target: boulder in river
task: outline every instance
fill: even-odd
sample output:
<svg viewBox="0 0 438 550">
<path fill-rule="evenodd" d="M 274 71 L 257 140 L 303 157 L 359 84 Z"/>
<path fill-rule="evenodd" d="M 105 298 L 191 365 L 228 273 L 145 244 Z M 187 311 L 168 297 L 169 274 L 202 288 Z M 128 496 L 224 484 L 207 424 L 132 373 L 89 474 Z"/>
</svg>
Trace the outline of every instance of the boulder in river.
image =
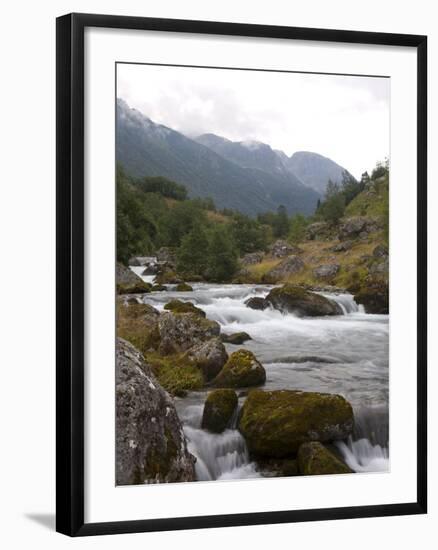
<svg viewBox="0 0 438 550">
<path fill-rule="evenodd" d="M 193 290 L 192 286 L 184 282 L 180 282 L 179 285 L 178 283 L 175 290 L 179 292 L 188 292 L 193 291 Z"/>
<path fill-rule="evenodd" d="M 252 339 L 250 335 L 248 333 L 244 332 L 236 332 L 238 333 L 226 334 L 221 333 L 220 337 L 222 341 L 222 342 L 231 344 L 236 345 L 240 345 L 246 342 L 247 341 Z"/>
<path fill-rule="evenodd" d="M 286 312 L 293 313 L 300 316 L 321 316 L 342 315 L 342 310 L 338 304 L 334 301 L 298 286 L 290 284 L 286 284 L 281 287 L 277 287 L 271 290 L 265 299 L 266 302 L 274 308 L 284 313 Z"/>
<path fill-rule="evenodd" d="M 139 351 L 123 339 L 118 338 L 117 343 L 116 374 L 116 484 L 120 485 L 165 482 L 195 481 L 195 458 L 188 452 L 184 433 L 172 399 L 158 383 Z"/>
<path fill-rule="evenodd" d="M 256 310 L 264 310 L 269 307 L 269 305 L 264 298 L 260 297 L 252 297 L 245 301 L 245 305 L 250 308 Z"/>
<path fill-rule="evenodd" d="M 263 280 L 267 282 L 276 282 L 287 278 L 291 275 L 297 274 L 304 270 L 305 265 L 302 259 L 297 255 L 293 255 L 287 257 L 276 266 L 264 275 Z"/>
<path fill-rule="evenodd" d="M 287 390 L 265 391 L 253 390 L 249 394 L 243 406 L 239 422 L 239 429 L 244 437 L 251 453 L 257 456 L 279 458 L 295 456 L 301 444 L 311 441 L 327 442 L 344 439 L 352 433 L 354 422 L 352 406 L 341 395 Z"/>
<path fill-rule="evenodd" d="M 217 389 L 208 394 L 204 407 L 202 421 L 202 428 L 215 433 L 222 433 L 228 426 L 236 408 L 238 403 L 237 395 L 233 389 Z"/>
<path fill-rule="evenodd" d="M 163 312 L 159 318 L 158 327 L 161 341 L 159 348 L 160 353 L 165 355 L 173 353 L 179 353 L 220 334 L 220 326 L 217 322 L 206 319 L 195 313 L 179 313 Z"/>
<path fill-rule="evenodd" d="M 126 267 L 122 264 L 118 262 L 116 266 L 116 285 L 118 294 L 123 294 L 146 293 L 150 292 L 151 286 L 153 286 L 148 283 L 146 283 L 137 275 L 130 269 Z"/>
<path fill-rule="evenodd" d="M 247 387 L 261 385 L 265 383 L 266 379 L 266 372 L 263 366 L 250 350 L 240 349 L 232 354 L 220 372 L 212 382 L 213 386 L 227 388 Z"/>
<path fill-rule="evenodd" d="M 204 380 L 209 381 L 218 375 L 227 361 L 228 357 L 225 347 L 221 340 L 217 337 L 215 337 L 191 347 L 187 353 L 187 358 L 202 371 Z"/>
<path fill-rule="evenodd" d="M 365 287 L 364 285 L 354 296 L 356 302 L 363 305 L 367 313 L 376 314 L 389 314 L 389 293 L 388 282 L 383 280 L 368 281 Z"/>
<path fill-rule="evenodd" d="M 298 460 L 299 470 L 301 474 L 306 475 L 343 474 L 348 473 L 352 473 L 351 469 L 333 453 L 322 444 L 316 441 L 304 443 L 299 447 L 298 454 Z"/>
<path fill-rule="evenodd" d="M 198 316 L 206 318 L 206 313 L 201 309 L 197 307 L 191 302 L 184 302 L 180 300 L 174 299 L 164 305 L 164 309 L 170 311 L 174 313 L 192 313 Z"/>
</svg>

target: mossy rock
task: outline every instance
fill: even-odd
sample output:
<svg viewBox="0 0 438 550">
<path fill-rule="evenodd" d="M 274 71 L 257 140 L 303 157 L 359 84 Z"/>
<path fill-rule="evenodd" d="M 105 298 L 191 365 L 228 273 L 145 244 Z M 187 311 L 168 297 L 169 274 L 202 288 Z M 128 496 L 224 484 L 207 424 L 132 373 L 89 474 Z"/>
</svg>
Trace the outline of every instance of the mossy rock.
<svg viewBox="0 0 438 550">
<path fill-rule="evenodd" d="M 162 284 L 155 284 L 151 287 L 151 291 L 154 292 L 168 291 L 167 290 L 167 286 L 166 286 Z"/>
<path fill-rule="evenodd" d="M 203 310 L 197 307 L 190 302 L 184 302 L 180 300 L 174 299 L 167 303 L 164 307 L 164 309 L 178 314 L 192 313 L 198 316 L 205 318 L 207 314 Z"/>
<path fill-rule="evenodd" d="M 136 302 L 123 303 L 119 302 L 117 306 L 117 336 L 118 336 L 128 341 L 144 354 L 154 350 L 158 349 L 160 342 L 160 335 L 158 325 L 160 315 L 158 311 L 150 305 Z"/>
<path fill-rule="evenodd" d="M 238 403 L 237 394 L 231 389 L 218 389 L 209 393 L 205 402 L 202 420 L 202 428 L 215 433 L 222 433 L 228 426 L 236 408 Z"/>
<path fill-rule="evenodd" d="M 244 332 L 236 332 L 238 333 L 226 334 L 221 334 L 220 338 L 221 338 L 222 342 L 231 344 L 236 345 L 240 345 L 246 342 L 247 341 L 252 339 L 250 335 L 248 333 Z"/>
<path fill-rule="evenodd" d="M 342 315 L 342 310 L 337 303 L 327 298 L 298 286 L 290 284 L 286 284 L 281 287 L 277 287 L 271 290 L 265 299 L 266 302 L 276 309 L 284 313 L 288 312 L 301 316 L 307 316 L 311 317 L 318 316 L 323 316 Z"/>
<path fill-rule="evenodd" d="M 262 364 L 258 361 L 253 353 L 249 350 L 241 349 L 231 354 L 227 362 L 212 383 L 215 387 L 232 388 L 256 386 L 264 384 L 266 380 L 266 372 Z"/>
<path fill-rule="evenodd" d="M 354 423 L 353 411 L 351 405 L 341 395 L 287 390 L 265 391 L 253 390 L 249 394 L 243 406 L 239 424 L 239 429 L 244 437 L 251 453 L 257 456 L 276 458 L 292 457 L 296 455 L 300 446 L 304 443 L 311 441 L 327 442 L 344 439 L 351 434 Z"/>
<path fill-rule="evenodd" d="M 204 384 L 204 380 L 201 370 L 191 363 L 184 354 L 175 354 L 167 357 L 163 357 L 155 353 L 151 353 L 145 356 L 147 362 L 160 383 L 171 395 L 183 397 L 190 391 L 200 390 Z"/>
<path fill-rule="evenodd" d="M 179 292 L 188 292 L 193 291 L 193 288 L 188 284 L 184 282 L 182 282 L 177 285 L 175 290 Z"/>
<path fill-rule="evenodd" d="M 370 281 L 357 292 L 354 296 L 355 301 L 359 304 L 363 305 L 367 313 L 378 314 L 389 314 L 389 290 L 387 281 L 377 281 Z"/>
<path fill-rule="evenodd" d="M 167 269 L 165 269 L 157 275 L 155 279 L 155 283 L 160 285 L 165 284 L 178 284 L 182 282 L 183 282 L 180 276 L 178 276 L 174 271 Z"/>
<path fill-rule="evenodd" d="M 152 285 L 143 281 L 143 280 L 130 269 L 120 263 L 117 263 L 116 268 L 116 289 L 118 294 L 125 294 L 148 293 L 150 292 Z"/>
<path fill-rule="evenodd" d="M 313 441 L 301 445 L 298 451 L 298 464 L 300 473 L 304 475 L 344 474 L 348 473 L 352 473 L 352 470 L 343 462 L 323 445 L 319 442 Z"/>
</svg>

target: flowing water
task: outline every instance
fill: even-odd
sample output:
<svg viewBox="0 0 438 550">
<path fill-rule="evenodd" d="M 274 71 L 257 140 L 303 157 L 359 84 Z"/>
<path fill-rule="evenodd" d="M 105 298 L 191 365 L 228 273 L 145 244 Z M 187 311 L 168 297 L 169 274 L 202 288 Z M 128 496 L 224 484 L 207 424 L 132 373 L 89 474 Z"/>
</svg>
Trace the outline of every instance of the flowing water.
<svg viewBox="0 0 438 550">
<path fill-rule="evenodd" d="M 323 294 L 339 303 L 344 313 L 341 317 L 301 318 L 269 309 L 263 311 L 253 310 L 245 306 L 245 301 L 253 296 L 265 297 L 271 287 L 256 285 L 227 285 L 193 284 L 194 291 L 187 293 L 169 291 L 146 294 L 144 300 L 160 310 L 172 298 L 191 301 L 206 312 L 208 318 L 220 322 L 222 333 L 246 332 L 253 338 L 242 346 L 225 345 L 229 353 L 243 347 L 253 351 L 266 369 L 267 378 L 264 390 L 297 389 L 341 394 L 353 405 L 355 416 L 355 431 L 348 441 L 335 443 L 349 466 L 356 472 L 384 471 L 389 469 L 388 440 L 388 341 L 389 337 L 388 316 L 365 314 L 349 294 Z M 219 435 L 212 434 L 200 428 L 206 391 L 190 393 L 187 397 L 176 400 L 177 410 L 183 423 L 190 450 L 197 458 L 197 478 L 203 480 L 257 477 L 261 475 L 250 461 L 246 445 L 235 424 L 237 416 L 226 431 Z M 240 397 L 239 402 L 240 407 L 245 397 Z"/>
</svg>

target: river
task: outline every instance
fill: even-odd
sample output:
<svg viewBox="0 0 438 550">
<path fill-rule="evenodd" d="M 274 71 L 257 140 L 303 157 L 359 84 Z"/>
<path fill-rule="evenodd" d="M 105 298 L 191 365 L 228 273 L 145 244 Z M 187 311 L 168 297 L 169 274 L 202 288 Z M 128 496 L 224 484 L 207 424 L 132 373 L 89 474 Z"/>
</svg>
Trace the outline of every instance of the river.
<svg viewBox="0 0 438 550">
<path fill-rule="evenodd" d="M 220 285 L 195 283 L 193 292 L 184 293 L 171 291 L 159 292 L 144 295 L 144 301 L 161 310 L 170 299 L 175 298 L 192 302 L 205 311 L 208 318 L 219 322 L 223 333 L 246 331 L 253 339 L 240 346 L 225 344 L 229 353 L 243 347 L 253 351 L 266 369 L 267 378 L 264 390 L 291 389 L 342 394 L 352 404 L 355 416 L 355 431 L 347 442 L 337 442 L 336 446 L 347 464 L 356 472 L 385 471 L 389 469 L 388 443 L 389 439 L 388 407 L 389 389 L 388 374 L 389 315 L 367 315 L 349 294 L 323 294 L 339 303 L 344 313 L 341 317 L 301 318 L 269 309 L 262 311 L 249 309 L 244 303 L 248 298 L 256 296 L 264 297 L 272 287 L 259 285 Z M 198 480 L 230 479 L 262 476 L 250 460 L 244 440 L 234 425 L 218 436 L 200 428 L 206 391 L 199 391 L 175 400 L 178 413 L 183 423 L 190 451 L 197 457 L 196 471 Z M 241 396 L 238 401 L 240 407 L 245 397 Z M 140 275 L 141 268 L 132 268 Z"/>
</svg>

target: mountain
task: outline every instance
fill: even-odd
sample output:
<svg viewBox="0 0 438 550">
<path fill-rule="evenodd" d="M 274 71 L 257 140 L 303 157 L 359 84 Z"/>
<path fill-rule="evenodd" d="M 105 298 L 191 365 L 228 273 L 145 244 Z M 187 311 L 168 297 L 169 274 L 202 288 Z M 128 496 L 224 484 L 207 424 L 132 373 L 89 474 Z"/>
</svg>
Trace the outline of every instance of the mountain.
<svg viewBox="0 0 438 550">
<path fill-rule="evenodd" d="M 268 145 L 257 141 L 252 141 L 234 142 L 219 136 L 212 134 L 204 134 L 196 138 L 196 141 L 208 147 L 226 159 L 235 163 L 244 168 L 256 169 L 275 174 L 290 177 L 290 173 L 286 167 L 284 162 L 280 155 Z M 294 177 L 294 184 L 303 184 Z"/>
<path fill-rule="evenodd" d="M 342 182 L 342 175 L 345 170 L 351 176 L 344 168 L 328 158 L 316 153 L 304 151 L 300 151 L 293 154 L 286 162 L 287 168 L 297 176 L 302 182 L 321 194 L 324 194 L 327 184 L 329 179 L 338 183 Z"/>
<path fill-rule="evenodd" d="M 294 175 L 283 169 L 279 171 L 275 169 L 267 171 L 260 168 L 264 164 L 261 159 L 256 159 L 237 162 L 217 153 L 213 148 L 191 139 L 172 129 L 156 123 L 138 111 L 129 107 L 125 101 L 117 99 L 116 157 L 128 173 L 135 177 L 160 175 L 185 185 L 191 197 L 212 197 L 219 208 L 232 208 L 250 215 L 277 209 L 281 203 L 285 206 L 290 214 L 298 212 L 309 214 L 314 212 L 319 194 L 305 185 Z M 267 148 L 275 155 L 268 145 L 262 148 L 267 157 L 272 155 Z M 247 149 L 250 153 L 252 146 L 248 144 Z"/>
</svg>

